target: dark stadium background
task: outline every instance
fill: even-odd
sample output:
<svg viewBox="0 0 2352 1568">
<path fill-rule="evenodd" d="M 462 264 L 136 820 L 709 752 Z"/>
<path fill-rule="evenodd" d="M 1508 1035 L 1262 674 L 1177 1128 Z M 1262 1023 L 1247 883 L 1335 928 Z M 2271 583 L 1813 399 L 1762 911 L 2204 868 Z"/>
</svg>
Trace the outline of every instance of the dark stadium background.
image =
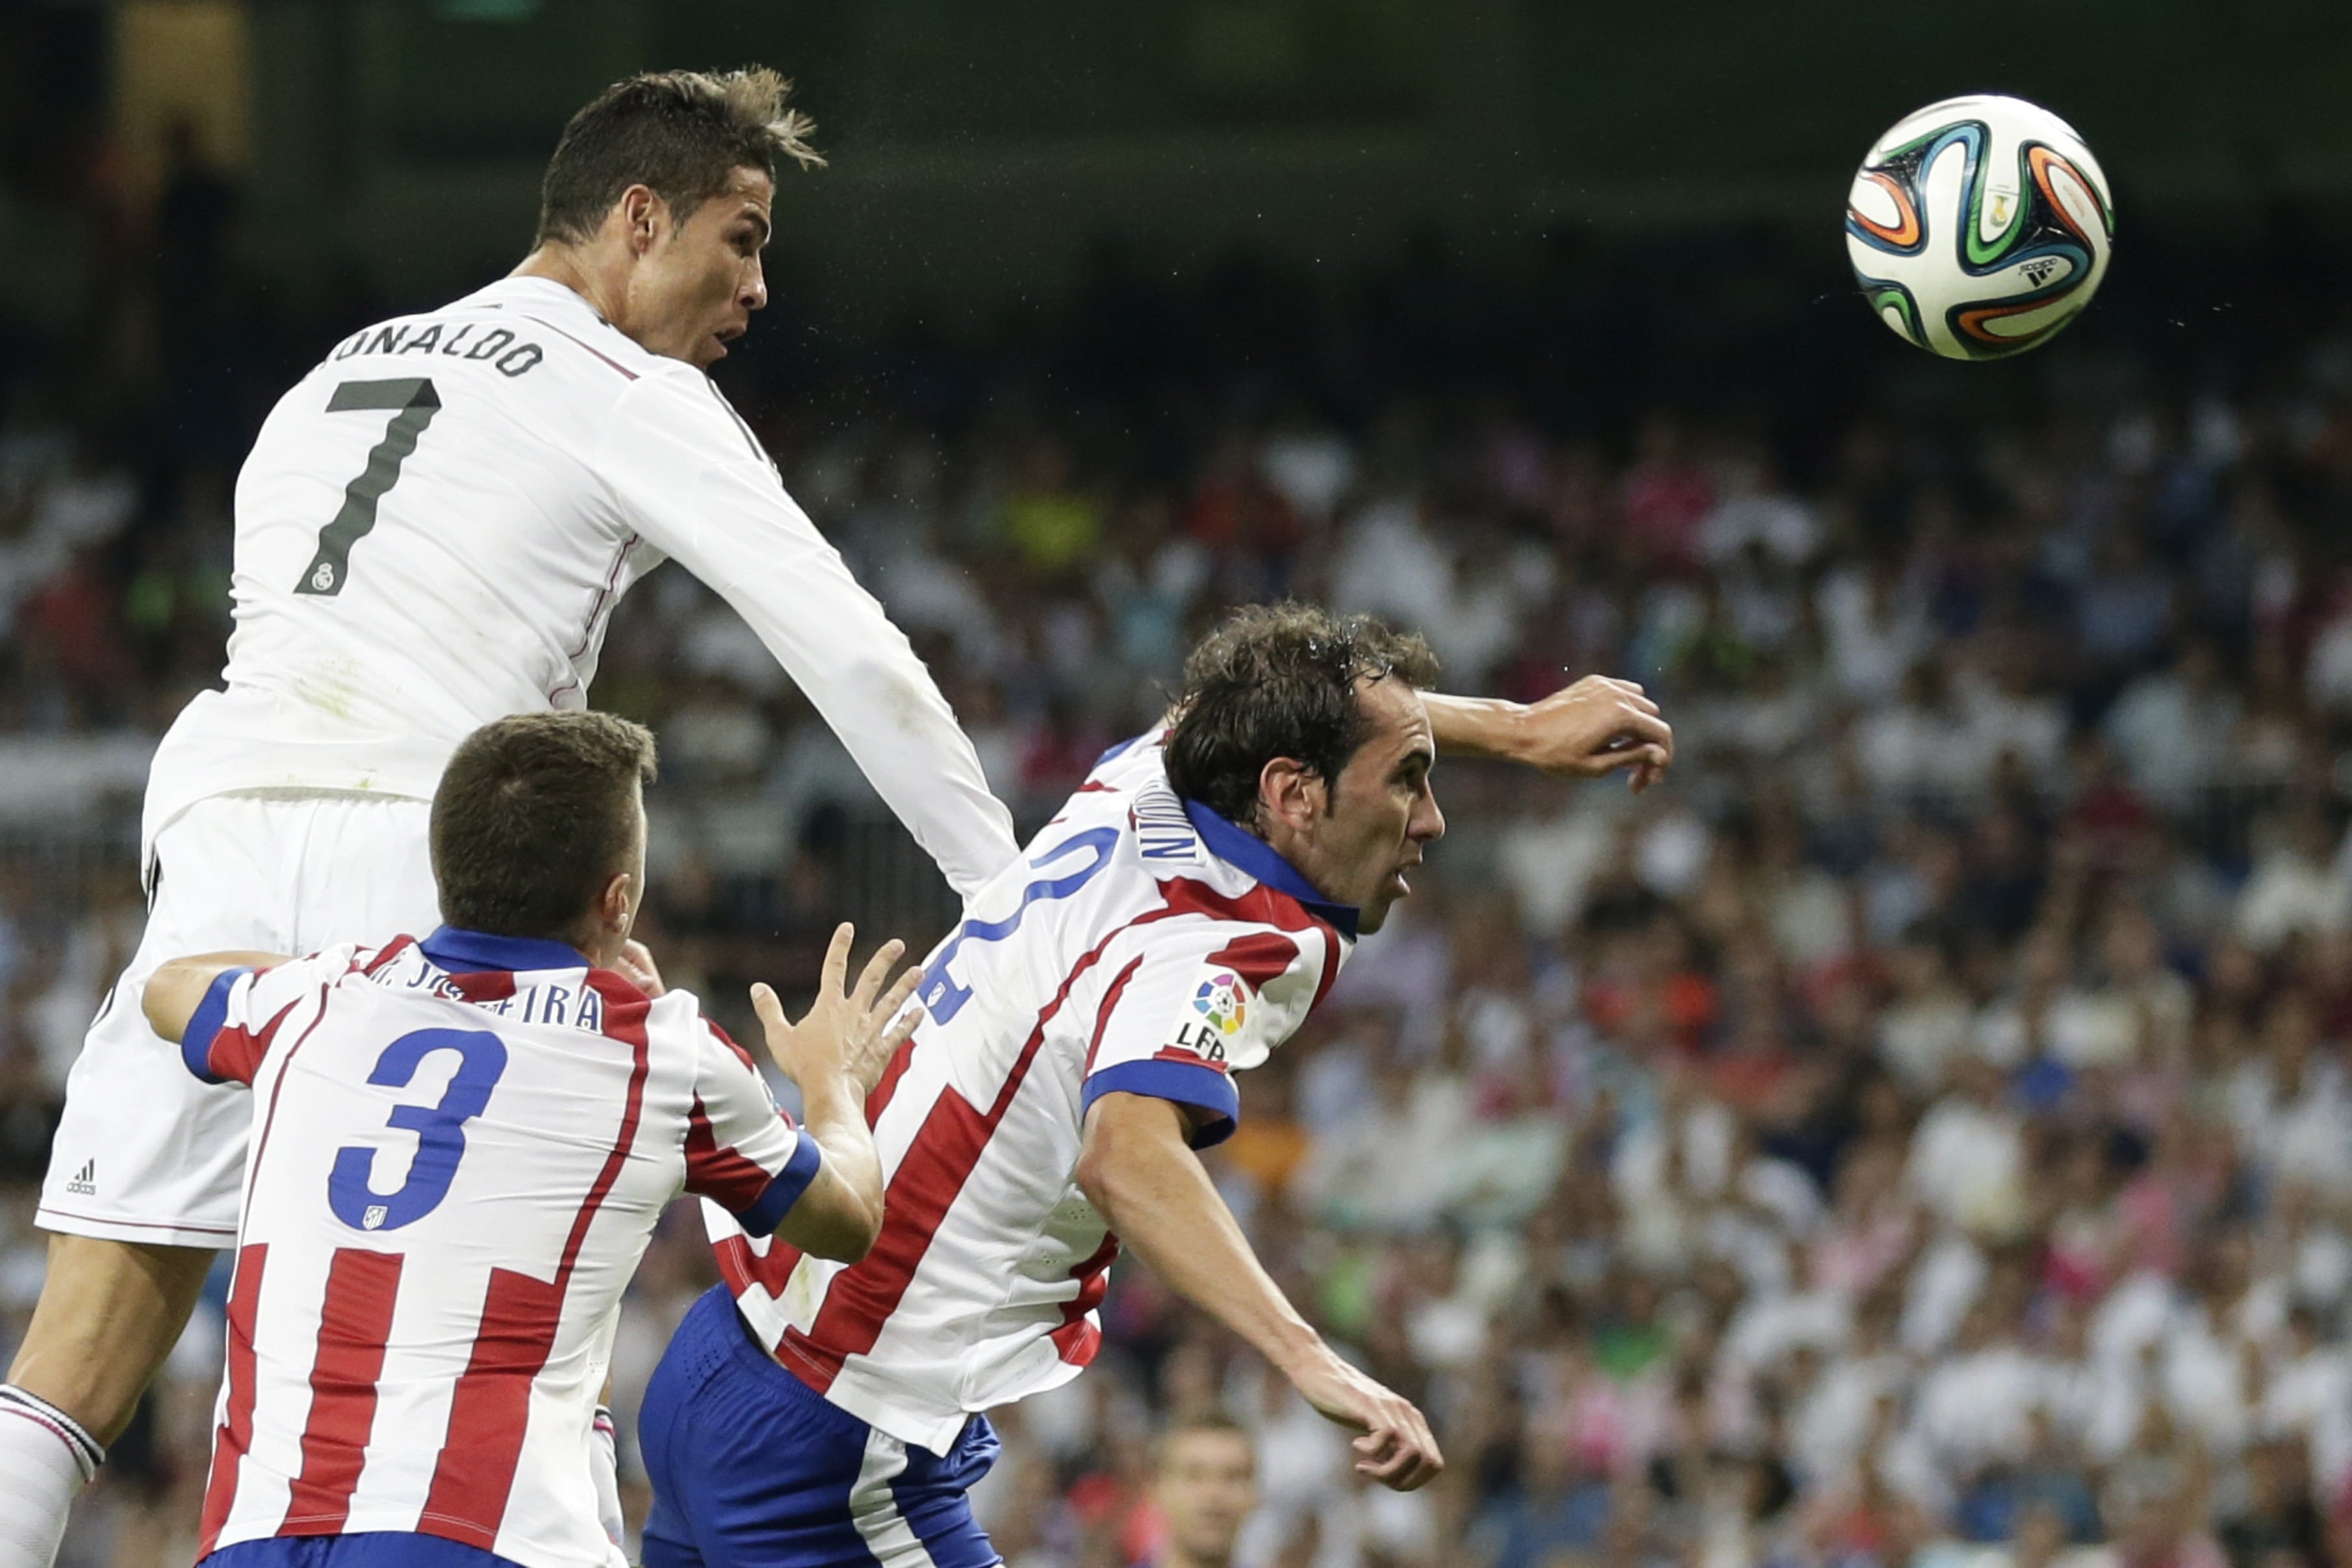
<svg viewBox="0 0 2352 1568">
<path fill-rule="evenodd" d="M 1243 1542 L 1250 1568 L 1595 1563 L 2317 1564 L 2352 1561 L 2352 27 L 2332 4 L 1629 5 L 1502 0 L 1132 0 L 1125 5 L 848 0 L 8 0 L 0 5 L 0 1351 L 18 1336 L 42 1274 L 34 1186 L 79 1032 L 137 936 L 136 800 L 152 737 L 220 665 L 233 474 L 268 402 L 344 331 L 502 273 L 528 246 L 538 167 L 572 108 L 631 69 L 765 61 L 795 77 L 832 167 L 783 181 L 769 310 L 720 372 L 799 497 L 915 634 L 1025 823 L 1041 821 L 1102 745 L 1149 721 L 1186 640 L 1233 601 L 1297 591 L 1422 624 L 1465 687 L 1526 696 L 1592 668 L 1646 681 L 1681 733 L 1675 776 L 1643 802 L 1449 766 L 1438 777 L 1454 831 L 1400 928 L 1368 946 L 1328 1016 L 1253 1082 L 1218 1176 L 1275 1272 L 1326 1328 L 1433 1412 L 1453 1469 L 1411 1500 L 1352 1487 L 1339 1440 L 1139 1270 L 1121 1270 L 1101 1364 L 1013 1416 L 982 1511 L 1018 1568 L 1101 1568 L 1151 1560 L 1148 1439 L 1171 1411 L 1222 1403 L 1258 1429 L 1265 1503 Z M 950 916 L 943 887 L 723 606 L 667 572 L 624 608 L 593 698 L 659 727 L 657 950 L 725 1014 L 753 977 L 797 983 L 835 917 L 927 942 Z M 2084 133 L 2116 190 L 2117 261 L 2097 305 L 2048 349 L 2002 365 L 1947 365 L 1896 342 L 1853 296 L 1837 218 L 1852 165 L 1886 123 L 1935 97 L 1992 89 L 2042 101 Z M 217 1374 L 219 1317 L 205 1311 L 74 1527 L 70 1565 L 186 1563 Z M 622 1337 L 625 1396 L 709 1270 L 685 1212 L 648 1258 Z"/>
</svg>

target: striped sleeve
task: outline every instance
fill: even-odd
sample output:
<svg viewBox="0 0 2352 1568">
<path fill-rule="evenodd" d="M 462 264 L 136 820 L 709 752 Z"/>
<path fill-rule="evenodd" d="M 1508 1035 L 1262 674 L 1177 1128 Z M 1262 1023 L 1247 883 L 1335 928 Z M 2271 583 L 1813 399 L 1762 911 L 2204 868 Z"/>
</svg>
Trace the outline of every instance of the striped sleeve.
<svg viewBox="0 0 2352 1568">
<path fill-rule="evenodd" d="M 749 1055 L 713 1023 L 701 1023 L 701 1047 L 686 1147 L 686 1190 L 723 1207 L 751 1234 L 761 1237 L 773 1232 L 816 1176 L 822 1157 L 818 1144 L 779 1109 Z"/>
<path fill-rule="evenodd" d="M 355 949 L 341 947 L 264 969 L 229 968 L 216 976 L 191 1018 L 180 1041 L 184 1062 L 194 1075 L 206 1083 L 253 1082 L 278 1031 L 278 1026 L 299 1000 L 351 968 Z"/>
<path fill-rule="evenodd" d="M 1304 960 L 1299 942 L 1272 928 L 1223 920 L 1196 920 L 1163 925 L 1148 945 L 1113 968 L 1101 997 L 1085 1066 L 1081 1113 L 1105 1093 L 1123 1092 L 1166 1100 L 1188 1109 L 1196 1148 L 1221 1142 L 1237 1127 L 1240 1103 L 1232 1073 L 1255 1064 L 1287 1034 L 1303 1010 L 1268 1001 L 1266 989 L 1297 990 Z"/>
</svg>

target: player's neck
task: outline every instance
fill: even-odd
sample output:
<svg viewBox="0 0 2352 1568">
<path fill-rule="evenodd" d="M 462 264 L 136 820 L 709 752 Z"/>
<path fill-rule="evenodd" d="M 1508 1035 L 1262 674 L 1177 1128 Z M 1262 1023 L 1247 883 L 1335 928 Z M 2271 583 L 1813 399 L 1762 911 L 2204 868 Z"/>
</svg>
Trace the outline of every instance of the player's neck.
<svg viewBox="0 0 2352 1568">
<path fill-rule="evenodd" d="M 619 325 L 622 312 L 617 308 L 625 292 L 617 280 L 608 275 L 609 270 L 597 266 L 593 255 L 573 246 L 555 244 L 538 246 L 508 275 L 514 277 L 538 277 L 559 283 L 579 295 L 604 320 Z"/>
</svg>

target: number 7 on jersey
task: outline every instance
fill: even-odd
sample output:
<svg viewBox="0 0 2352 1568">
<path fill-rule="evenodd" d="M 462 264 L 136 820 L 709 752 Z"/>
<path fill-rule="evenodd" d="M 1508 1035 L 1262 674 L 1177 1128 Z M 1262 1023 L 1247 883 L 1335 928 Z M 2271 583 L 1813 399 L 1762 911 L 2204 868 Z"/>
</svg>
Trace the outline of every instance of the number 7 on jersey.
<svg viewBox="0 0 2352 1568">
<path fill-rule="evenodd" d="M 363 472 L 348 484 L 342 507 L 320 532 L 315 556 L 292 591 L 299 594 L 336 596 L 345 584 L 351 548 L 374 528 L 380 498 L 393 486 L 423 433 L 441 406 L 433 382 L 427 377 L 341 382 L 331 395 L 326 412 L 394 411 L 384 434 L 370 452 Z"/>
</svg>

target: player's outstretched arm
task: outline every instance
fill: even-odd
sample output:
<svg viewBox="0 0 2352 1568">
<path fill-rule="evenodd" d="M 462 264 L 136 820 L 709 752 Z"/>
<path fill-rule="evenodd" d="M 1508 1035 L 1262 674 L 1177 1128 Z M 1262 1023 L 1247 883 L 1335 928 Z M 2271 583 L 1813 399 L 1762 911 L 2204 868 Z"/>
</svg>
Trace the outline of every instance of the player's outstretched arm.
<svg viewBox="0 0 2352 1568">
<path fill-rule="evenodd" d="M 1097 1097 L 1087 1114 L 1076 1181 L 1114 1232 L 1173 1289 L 1213 1315 L 1263 1354 L 1320 1414 L 1358 1432 L 1356 1470 L 1394 1490 L 1412 1490 L 1438 1475 L 1444 1462 L 1423 1415 L 1407 1400 L 1362 1374 L 1334 1352 L 1287 1301 L 1263 1269 L 1187 1140 L 1184 1109 L 1169 1101 L 1112 1091 Z"/>
<path fill-rule="evenodd" d="M 288 961 L 286 956 L 248 952 L 224 952 L 171 959 L 159 967 L 147 982 L 141 1001 L 151 1028 L 163 1039 L 177 1042 L 185 1035 L 189 1024 L 216 977 L 227 970 L 270 967 Z"/>
<path fill-rule="evenodd" d="M 1629 769 L 1629 785 L 1638 793 L 1662 778 L 1674 758 L 1674 737 L 1657 706 L 1637 683 L 1590 674 L 1532 704 L 1424 693 L 1423 697 L 1439 748 L 1445 753 L 1518 762 L 1567 777 L 1597 778 L 1619 769 Z"/>
<path fill-rule="evenodd" d="M 970 897 L 1019 855 L 1010 811 L 991 793 L 976 751 L 908 640 L 788 494 L 745 427 L 709 383 L 684 394 L 670 380 L 647 378 L 620 402 L 598 464 L 645 539 L 677 560 L 734 607 L 834 730 L 874 787 L 962 897 Z"/>
<path fill-rule="evenodd" d="M 823 1152 L 818 1172 L 776 1228 L 776 1235 L 807 1253 L 852 1263 L 864 1257 L 879 1236 L 883 1218 L 883 1184 L 879 1160 L 864 1113 L 864 1101 L 892 1054 L 912 1030 L 918 1014 L 906 1008 L 921 971 L 911 967 L 886 988 L 891 969 L 906 950 L 903 942 L 889 941 L 868 961 L 853 991 L 844 984 L 855 929 L 845 923 L 836 928 L 824 960 L 817 998 L 797 1025 L 787 1019 L 775 992 L 763 983 L 751 993 L 772 1059 L 802 1092 L 804 1127 Z"/>
</svg>

